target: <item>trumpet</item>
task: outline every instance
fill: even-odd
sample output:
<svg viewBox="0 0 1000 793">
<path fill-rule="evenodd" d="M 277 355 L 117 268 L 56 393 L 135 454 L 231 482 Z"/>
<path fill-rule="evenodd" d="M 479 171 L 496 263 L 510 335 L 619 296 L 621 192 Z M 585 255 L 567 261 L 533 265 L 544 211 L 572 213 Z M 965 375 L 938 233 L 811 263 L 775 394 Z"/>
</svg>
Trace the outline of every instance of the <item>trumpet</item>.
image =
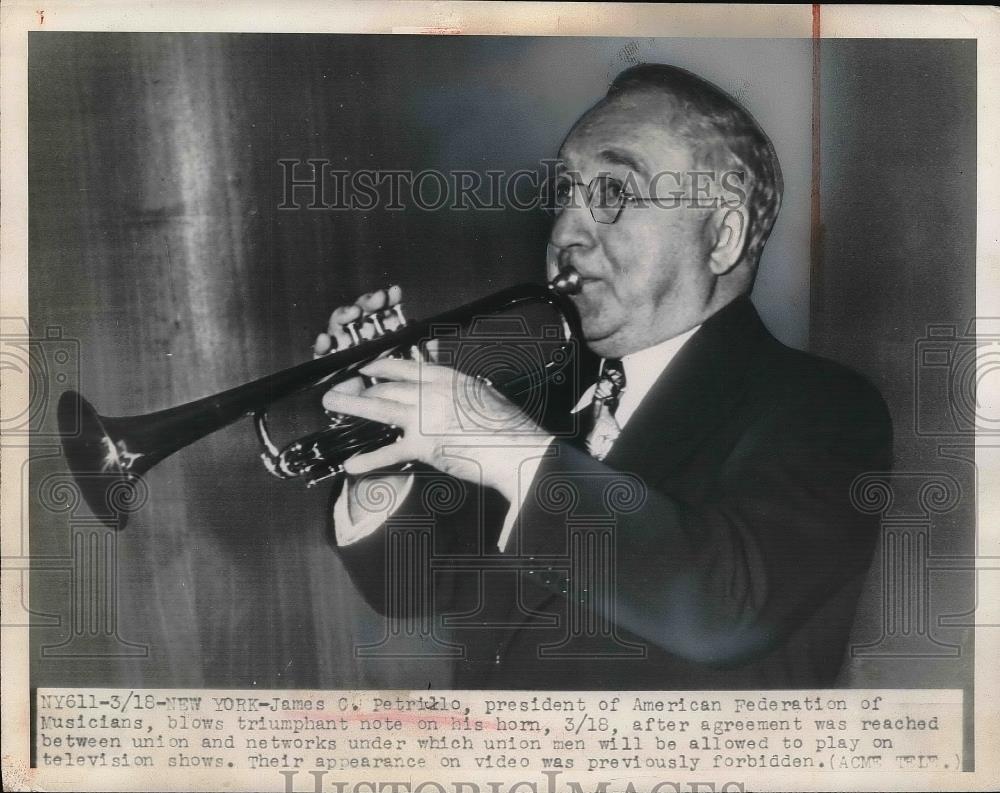
<svg viewBox="0 0 1000 793">
<path fill-rule="evenodd" d="M 329 426 L 280 448 L 271 438 L 267 425 L 267 412 L 272 403 L 318 385 L 331 386 L 355 376 L 369 362 L 386 354 L 409 358 L 435 325 L 466 325 L 475 318 L 500 313 L 522 305 L 540 303 L 555 308 L 574 336 L 579 331 L 578 318 L 570 297 L 581 290 L 581 278 L 573 268 L 566 268 L 545 285 L 529 283 L 509 288 L 419 322 L 408 322 L 398 305 L 392 308 L 398 327 L 388 331 L 379 312 L 358 320 L 371 322 L 375 336 L 363 341 L 353 333 L 356 344 L 208 397 L 168 409 L 137 416 L 109 417 L 100 415 L 80 393 L 67 390 L 59 400 L 57 415 L 63 449 L 71 473 L 92 513 L 111 528 L 123 529 L 128 517 L 109 507 L 108 494 L 111 484 L 136 481 L 166 457 L 241 418 L 250 416 L 262 449 L 260 457 L 268 473 L 283 479 L 304 477 L 310 485 L 344 475 L 343 464 L 350 456 L 386 445 L 399 437 L 400 429 L 357 417 L 333 415 Z M 544 386 L 564 367 L 566 355 L 563 363 L 547 361 L 540 371 L 523 372 L 495 386 L 510 399 Z"/>
</svg>

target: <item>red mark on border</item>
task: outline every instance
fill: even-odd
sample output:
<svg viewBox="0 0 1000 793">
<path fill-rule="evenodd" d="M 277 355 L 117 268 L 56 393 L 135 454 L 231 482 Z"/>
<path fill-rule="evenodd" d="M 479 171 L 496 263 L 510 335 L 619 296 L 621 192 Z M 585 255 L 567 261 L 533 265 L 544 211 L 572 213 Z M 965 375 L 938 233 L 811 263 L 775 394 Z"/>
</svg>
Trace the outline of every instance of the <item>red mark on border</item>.
<svg viewBox="0 0 1000 793">
<path fill-rule="evenodd" d="M 36 10 L 36 12 L 39 16 L 39 25 L 43 25 L 44 23 L 44 9 L 38 9 L 40 10 Z"/>
</svg>

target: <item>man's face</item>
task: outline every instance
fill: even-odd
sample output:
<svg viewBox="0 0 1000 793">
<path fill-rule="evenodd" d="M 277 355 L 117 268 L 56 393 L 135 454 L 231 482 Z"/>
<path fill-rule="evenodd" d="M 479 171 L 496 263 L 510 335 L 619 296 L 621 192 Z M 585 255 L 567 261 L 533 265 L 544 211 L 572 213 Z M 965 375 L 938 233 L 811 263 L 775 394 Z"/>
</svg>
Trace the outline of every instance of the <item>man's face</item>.
<svg viewBox="0 0 1000 793">
<path fill-rule="evenodd" d="M 553 277 L 561 266 L 572 265 L 584 279 L 581 292 L 573 298 L 579 311 L 586 344 L 603 357 L 618 357 L 645 348 L 682 332 L 702 321 L 700 310 L 710 296 L 713 278 L 708 266 L 711 245 L 710 211 L 690 207 L 686 202 L 663 206 L 627 200 L 615 224 L 596 223 L 587 206 L 587 190 L 577 184 L 574 199 L 555 221 L 548 247 L 548 277 Z M 687 174 L 698 169 L 687 144 L 670 130 L 667 101 L 653 97 L 603 104 L 590 111 L 569 135 L 560 152 L 562 164 L 569 177 L 588 185 L 596 176 L 609 176 L 627 185 L 628 191 L 643 197 L 657 195 L 666 199 L 689 185 L 659 173 Z"/>
</svg>

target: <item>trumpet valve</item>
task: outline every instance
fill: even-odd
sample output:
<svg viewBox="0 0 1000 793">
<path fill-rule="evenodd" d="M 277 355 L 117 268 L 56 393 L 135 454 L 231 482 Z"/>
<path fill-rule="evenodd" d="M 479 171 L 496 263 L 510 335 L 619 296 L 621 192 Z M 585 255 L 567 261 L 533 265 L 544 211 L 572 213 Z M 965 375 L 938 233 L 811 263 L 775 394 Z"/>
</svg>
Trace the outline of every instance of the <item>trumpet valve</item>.
<svg viewBox="0 0 1000 793">
<path fill-rule="evenodd" d="M 386 330 L 379 313 L 376 312 L 365 318 L 372 323 L 376 337 L 384 335 Z"/>
</svg>

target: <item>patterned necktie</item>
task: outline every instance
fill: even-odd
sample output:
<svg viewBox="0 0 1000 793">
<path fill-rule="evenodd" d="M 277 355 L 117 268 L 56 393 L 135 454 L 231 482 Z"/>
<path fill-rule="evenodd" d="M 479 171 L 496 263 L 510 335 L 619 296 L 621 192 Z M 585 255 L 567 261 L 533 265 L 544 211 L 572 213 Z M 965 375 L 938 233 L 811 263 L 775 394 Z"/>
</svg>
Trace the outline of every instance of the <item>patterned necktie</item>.
<svg viewBox="0 0 1000 793">
<path fill-rule="evenodd" d="M 586 444 L 588 452 L 597 460 L 603 461 L 621 432 L 621 428 L 615 418 L 615 413 L 619 405 L 620 397 L 626 386 L 625 376 L 621 361 L 616 359 L 605 359 L 603 368 L 595 389 L 592 405 L 592 415 L 593 427 L 588 436 Z"/>
</svg>

